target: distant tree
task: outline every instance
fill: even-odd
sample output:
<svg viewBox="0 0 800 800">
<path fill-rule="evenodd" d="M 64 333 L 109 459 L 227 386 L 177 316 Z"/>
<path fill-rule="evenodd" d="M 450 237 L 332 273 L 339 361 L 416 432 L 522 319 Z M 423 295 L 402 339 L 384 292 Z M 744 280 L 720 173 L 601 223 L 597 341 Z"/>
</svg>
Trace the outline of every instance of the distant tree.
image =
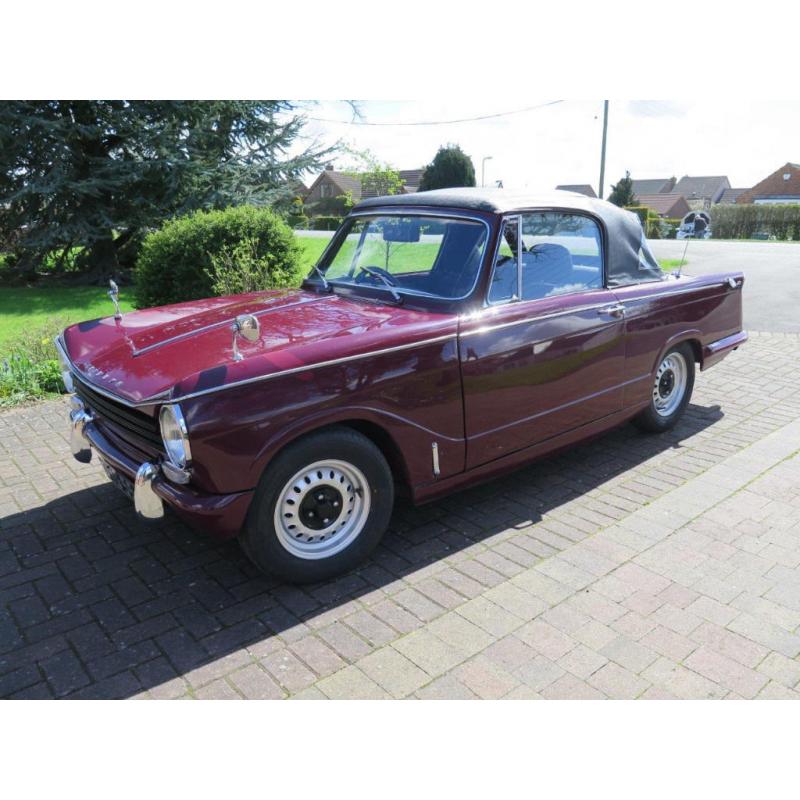
<svg viewBox="0 0 800 800">
<path fill-rule="evenodd" d="M 461 187 L 471 187 L 476 185 L 474 165 L 470 157 L 464 153 L 458 145 L 450 144 L 446 146 L 440 147 L 433 160 L 425 169 L 420 182 L 419 190 L 423 191 L 440 188 Z"/>
<path fill-rule="evenodd" d="M 387 163 L 380 161 L 370 150 L 348 150 L 356 163 L 342 172 L 360 181 L 362 196 L 379 196 L 401 194 L 404 183 L 397 170 Z M 352 192 L 348 191 L 336 198 L 342 200 L 347 209 L 351 208 L 355 203 Z"/>
<path fill-rule="evenodd" d="M 288 210 L 296 182 L 304 172 L 318 168 L 329 151 L 318 147 L 296 148 L 305 119 L 286 101 L 67 101 L 0 101 L 0 241 L 11 241 L 18 265 L 35 267 L 50 255 L 80 252 L 80 264 L 99 278 L 115 272 L 128 247 L 146 232 L 176 214 L 243 204 L 268 205 L 285 202 Z"/>
<path fill-rule="evenodd" d="M 628 171 L 626 171 L 625 177 L 619 180 L 617 184 L 612 185 L 612 190 L 608 197 L 608 201 L 620 207 L 636 205 L 637 201 L 633 191 L 633 182 Z"/>
</svg>

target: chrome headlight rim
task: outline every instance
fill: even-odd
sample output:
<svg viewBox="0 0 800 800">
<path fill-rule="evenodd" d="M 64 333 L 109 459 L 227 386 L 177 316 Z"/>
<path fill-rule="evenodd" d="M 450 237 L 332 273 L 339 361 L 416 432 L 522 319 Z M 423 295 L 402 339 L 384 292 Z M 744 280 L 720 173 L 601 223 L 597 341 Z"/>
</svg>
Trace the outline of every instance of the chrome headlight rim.
<svg viewBox="0 0 800 800">
<path fill-rule="evenodd" d="M 164 404 L 159 413 L 159 425 L 163 444 L 168 461 L 174 466 L 180 469 L 185 469 L 191 462 L 191 449 L 189 441 L 188 428 L 181 408 L 178 403 Z M 170 437 L 169 433 L 178 434 Z M 172 426 L 171 430 L 165 426 Z"/>
</svg>

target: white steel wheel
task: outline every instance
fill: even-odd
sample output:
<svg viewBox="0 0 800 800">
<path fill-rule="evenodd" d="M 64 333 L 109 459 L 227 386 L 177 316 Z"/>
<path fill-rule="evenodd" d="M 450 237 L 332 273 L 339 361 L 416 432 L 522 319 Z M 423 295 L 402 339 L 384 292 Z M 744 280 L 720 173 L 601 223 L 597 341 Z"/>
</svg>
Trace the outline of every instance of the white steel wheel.
<svg viewBox="0 0 800 800">
<path fill-rule="evenodd" d="M 686 391 L 689 371 L 685 357 L 680 351 L 674 350 L 665 356 L 656 373 L 652 391 L 654 409 L 660 417 L 671 417 L 682 403 Z"/>
<path fill-rule="evenodd" d="M 312 463 L 295 473 L 286 483 L 278 495 L 274 513 L 274 527 L 278 541 L 284 549 L 297 558 L 309 560 L 327 559 L 346 549 L 361 533 L 370 514 L 371 500 L 370 486 L 363 472 L 353 464 L 341 460 L 327 459 Z"/>
</svg>

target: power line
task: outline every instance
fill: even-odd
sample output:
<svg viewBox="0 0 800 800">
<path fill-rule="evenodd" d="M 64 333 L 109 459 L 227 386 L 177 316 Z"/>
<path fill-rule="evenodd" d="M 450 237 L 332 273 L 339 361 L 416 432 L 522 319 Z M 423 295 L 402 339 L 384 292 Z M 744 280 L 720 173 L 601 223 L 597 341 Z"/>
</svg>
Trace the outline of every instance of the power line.
<svg viewBox="0 0 800 800">
<path fill-rule="evenodd" d="M 563 99 L 515 110 L 459 119 L 431 121 L 399 122 L 372 122 L 360 120 L 352 120 L 348 121 L 314 117 L 307 117 L 307 119 L 320 122 L 361 126 L 426 126 L 445 125 L 479 121 L 497 118 L 519 114 L 563 103 Z"/>
</svg>

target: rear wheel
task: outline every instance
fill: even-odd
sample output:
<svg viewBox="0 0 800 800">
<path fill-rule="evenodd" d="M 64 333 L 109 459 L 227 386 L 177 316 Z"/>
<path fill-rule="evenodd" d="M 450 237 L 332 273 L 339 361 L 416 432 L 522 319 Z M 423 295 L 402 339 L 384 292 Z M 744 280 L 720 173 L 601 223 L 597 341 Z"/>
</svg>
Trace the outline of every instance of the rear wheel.
<svg viewBox="0 0 800 800">
<path fill-rule="evenodd" d="M 365 558 L 379 542 L 388 524 L 393 505 L 394 491 L 391 471 L 382 453 L 369 439 L 349 428 L 329 428 L 301 439 L 284 450 L 267 469 L 259 484 L 241 539 L 243 550 L 258 567 L 288 581 L 302 583 L 323 580 L 353 567 Z"/>
<path fill-rule="evenodd" d="M 651 391 L 651 398 L 648 407 L 632 420 L 640 429 L 650 432 L 661 432 L 671 429 L 683 414 L 690 400 L 693 389 L 695 373 L 694 354 L 690 346 L 684 343 L 669 350 L 663 357 L 656 371 Z"/>
</svg>

